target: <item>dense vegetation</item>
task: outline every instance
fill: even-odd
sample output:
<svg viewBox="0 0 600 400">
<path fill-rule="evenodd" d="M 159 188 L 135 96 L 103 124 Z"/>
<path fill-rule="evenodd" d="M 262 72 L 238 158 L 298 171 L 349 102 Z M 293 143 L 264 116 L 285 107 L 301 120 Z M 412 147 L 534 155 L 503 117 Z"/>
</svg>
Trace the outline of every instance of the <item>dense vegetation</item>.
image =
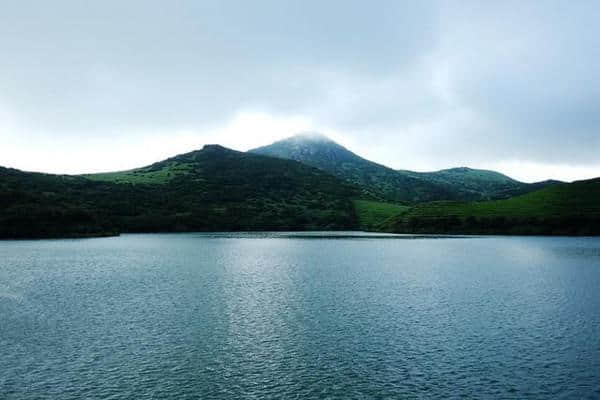
<svg viewBox="0 0 600 400">
<path fill-rule="evenodd" d="M 480 200 L 504 198 L 538 189 L 557 182 L 552 181 L 530 184 L 522 183 L 496 172 L 466 168 L 456 168 L 427 173 L 395 170 L 362 158 L 336 143 L 321 135 L 313 134 L 306 134 L 279 141 L 267 146 L 251 150 L 254 153 L 295 160 L 321 169 L 362 188 L 366 194 L 384 201 L 409 203 L 442 200 Z"/>
<path fill-rule="evenodd" d="M 600 178 L 548 187 L 537 191 L 503 200 L 478 202 L 438 202 L 416 205 L 400 215 L 387 221 L 379 228 L 386 231 L 410 233 L 515 234 L 535 234 L 596 235 L 600 234 Z"/>
<path fill-rule="evenodd" d="M 80 177 L 23 172 L 12 169 L 0 168 L 0 234 L 1 238 L 84 236 L 110 235 L 118 232 L 117 228 L 98 205 L 110 198 L 121 197 L 117 187 L 93 183 Z"/>
<path fill-rule="evenodd" d="M 0 168 L 0 237 L 49 237 L 102 235 L 117 232 L 164 232 L 197 231 L 351 229 L 357 224 L 352 201 L 359 193 L 357 189 L 317 169 L 292 161 L 238 152 L 218 146 L 206 146 L 201 150 L 185 154 L 138 170 L 82 177 L 30 173 L 4 168 Z"/>
</svg>

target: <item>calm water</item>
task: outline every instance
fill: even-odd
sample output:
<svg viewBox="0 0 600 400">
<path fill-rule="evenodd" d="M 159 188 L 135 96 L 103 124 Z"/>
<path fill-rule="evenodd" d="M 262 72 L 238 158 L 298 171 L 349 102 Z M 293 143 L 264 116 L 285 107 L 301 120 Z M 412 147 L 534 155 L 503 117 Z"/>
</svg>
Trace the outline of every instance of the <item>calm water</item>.
<svg viewBox="0 0 600 400">
<path fill-rule="evenodd" d="M 423 238 L 355 237 L 351 234 L 323 235 L 131 235 L 103 239 L 0 242 L 0 399 L 60 399 L 313 398 L 600 398 L 600 238 Z"/>
</svg>

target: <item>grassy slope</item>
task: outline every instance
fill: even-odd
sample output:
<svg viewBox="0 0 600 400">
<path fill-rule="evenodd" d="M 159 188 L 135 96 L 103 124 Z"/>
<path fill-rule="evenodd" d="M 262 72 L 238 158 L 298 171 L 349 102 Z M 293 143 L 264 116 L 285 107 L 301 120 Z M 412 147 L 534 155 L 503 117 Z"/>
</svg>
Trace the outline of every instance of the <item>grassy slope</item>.
<svg viewBox="0 0 600 400">
<path fill-rule="evenodd" d="M 464 167 L 460 167 L 431 172 L 422 172 L 400 171 L 400 172 L 432 182 L 442 185 L 455 187 L 456 189 L 465 200 L 475 200 L 494 199 L 510 197 L 513 192 L 526 191 L 531 185 L 517 181 L 503 174 L 494 171 L 475 169 Z"/>
<path fill-rule="evenodd" d="M 411 208 L 410 207 L 397 204 L 365 200 L 354 200 L 354 204 L 358 220 L 359 226 L 365 230 L 375 230 L 386 221 L 391 218 L 399 215 Z"/>
<path fill-rule="evenodd" d="M 439 202 L 417 205 L 386 224 L 384 230 L 399 232 L 460 233 L 511 233 L 554 234 L 600 234 L 600 178 L 568 184 L 556 185 L 523 195 L 503 200 L 479 202 Z"/>
<path fill-rule="evenodd" d="M 352 201 L 358 194 L 359 190 L 317 169 L 292 161 L 238 152 L 218 146 L 207 146 L 202 150 L 180 155 L 138 170 L 96 175 L 88 178 L 30 173 L 0 168 L 0 237 L 53 237 L 101 234 L 108 231 L 139 232 L 245 230 L 355 229 L 357 224 Z"/>
<path fill-rule="evenodd" d="M 132 170 L 82 175 L 84 177 L 92 180 L 119 183 L 144 184 L 164 184 L 181 175 L 189 173 L 189 165 L 173 162 L 165 165 L 161 168 L 157 169 L 153 169 L 151 166 Z"/>
</svg>

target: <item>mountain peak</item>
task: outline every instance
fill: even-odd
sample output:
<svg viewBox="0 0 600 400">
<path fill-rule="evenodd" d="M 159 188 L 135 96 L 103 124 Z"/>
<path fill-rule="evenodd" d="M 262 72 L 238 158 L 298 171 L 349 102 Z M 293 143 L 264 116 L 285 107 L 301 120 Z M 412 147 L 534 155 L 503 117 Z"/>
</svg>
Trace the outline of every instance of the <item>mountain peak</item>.
<svg viewBox="0 0 600 400">
<path fill-rule="evenodd" d="M 202 151 L 231 151 L 231 150 L 223 146 L 216 144 L 207 144 L 203 146 Z"/>
<path fill-rule="evenodd" d="M 323 134 L 318 132 L 302 132 L 295 135 L 288 139 L 288 140 L 299 141 L 322 142 L 333 142 L 333 141 Z"/>
<path fill-rule="evenodd" d="M 298 161 L 327 171 L 327 165 L 332 163 L 337 164 L 355 160 L 361 158 L 337 143 L 320 133 L 314 132 L 303 132 L 288 138 L 277 141 L 270 145 L 257 148 L 249 151 L 253 153 Z"/>
</svg>

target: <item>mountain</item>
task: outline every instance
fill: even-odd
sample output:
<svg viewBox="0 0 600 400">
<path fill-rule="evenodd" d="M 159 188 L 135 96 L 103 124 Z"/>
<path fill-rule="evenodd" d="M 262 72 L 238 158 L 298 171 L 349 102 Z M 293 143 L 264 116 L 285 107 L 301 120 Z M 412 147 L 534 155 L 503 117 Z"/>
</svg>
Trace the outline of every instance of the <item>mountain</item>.
<svg viewBox="0 0 600 400">
<path fill-rule="evenodd" d="M 215 144 L 134 170 L 75 176 L 27 172 L 0 167 L 0 238 L 90 237 L 132 232 L 243 231 L 254 230 L 330 230 L 361 229 L 421 233 L 489 233 L 600 234 L 600 179 L 561 185 L 553 181 L 526 186 L 497 172 L 458 168 L 430 173 L 393 170 L 361 158 L 324 137 L 311 135 L 295 137 L 245 154 Z M 389 198 L 406 200 L 480 198 L 487 196 L 507 196 L 534 189 L 540 190 L 507 199 L 490 201 L 444 201 L 404 204 L 390 203 Z M 309 160 L 314 166 L 306 165 L 294 159 Z M 278 157 L 262 155 L 276 153 Z"/>
<path fill-rule="evenodd" d="M 503 200 L 476 202 L 437 202 L 417 205 L 399 213 L 379 226 L 381 230 L 394 232 L 413 233 L 501 234 L 529 234 L 600 235 L 600 178 L 595 179 L 554 185 L 537 191 Z"/>
<path fill-rule="evenodd" d="M 251 153 L 294 160 L 320 169 L 328 172 L 339 178 L 360 186 L 368 194 L 382 199 L 401 202 L 424 201 L 441 198 L 454 198 L 452 191 L 448 188 L 434 183 L 425 182 L 421 179 L 404 174 L 384 166 L 362 158 L 324 136 L 317 134 L 300 134 L 284 140 L 278 141 L 270 145 L 251 150 Z"/>
<path fill-rule="evenodd" d="M 217 145 L 209 145 L 200 150 L 184 154 L 141 168 L 128 171 L 77 176 L 51 175 L 0 168 L 0 237 L 37 237 L 92 236 L 122 232 L 219 231 L 230 230 L 287 230 L 342 229 L 357 228 L 352 199 L 359 195 L 359 190 L 318 169 L 293 161 L 234 151 Z"/>
<path fill-rule="evenodd" d="M 384 200 L 398 202 L 423 202 L 439 200 L 480 200 L 504 198 L 538 189 L 554 183 L 552 181 L 532 185 L 520 182 L 497 172 L 463 167 L 425 173 L 402 170 L 395 170 L 362 158 L 349 150 L 320 134 L 309 133 L 294 136 L 274 143 L 270 145 L 250 150 L 251 153 L 295 160 L 328 172 L 339 178 L 362 187 L 365 193 Z"/>
<path fill-rule="evenodd" d="M 493 171 L 469 168 L 467 167 L 460 167 L 431 172 L 426 172 L 398 171 L 398 172 L 436 184 L 454 187 L 462 199 L 481 199 L 496 198 L 510 195 L 510 193 L 521 190 L 528 185 L 513 179 L 503 174 Z"/>
</svg>

